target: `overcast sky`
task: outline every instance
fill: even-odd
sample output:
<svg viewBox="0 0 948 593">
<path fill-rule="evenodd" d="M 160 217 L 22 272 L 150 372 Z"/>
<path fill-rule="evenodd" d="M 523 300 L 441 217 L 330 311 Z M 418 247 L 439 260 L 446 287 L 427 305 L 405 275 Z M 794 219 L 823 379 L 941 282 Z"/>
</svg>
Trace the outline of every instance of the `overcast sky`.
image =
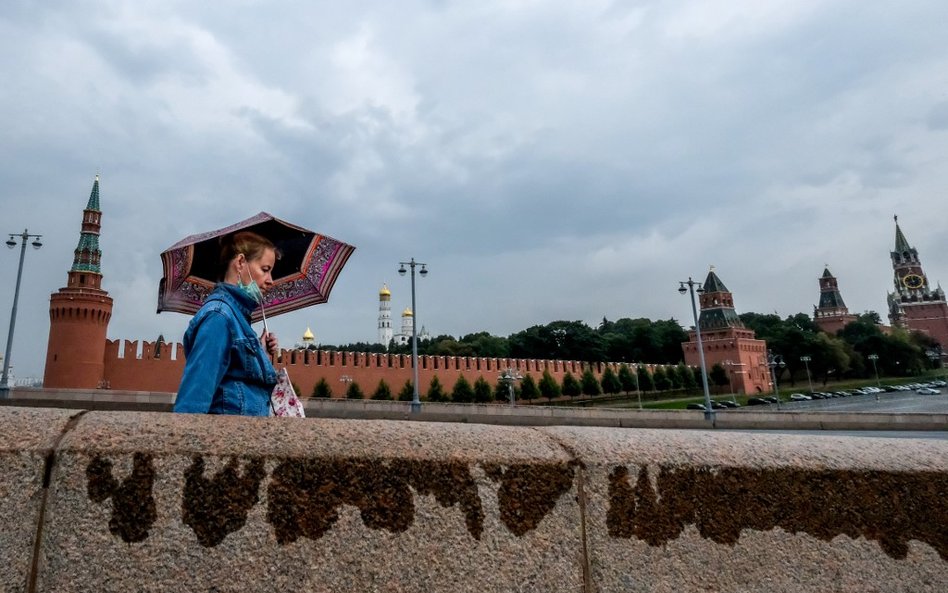
<svg viewBox="0 0 948 593">
<path fill-rule="evenodd" d="M 948 204 L 948 4 L 943 0 L 647 1 L 414 0 L 353 2 L 289 1 L 4 0 L 0 5 L 0 207 L 4 233 L 41 233 L 45 247 L 26 254 L 12 360 L 17 376 L 42 376 L 49 330 L 48 295 L 65 285 L 94 175 L 101 173 L 103 286 L 115 300 L 109 338 L 181 340 L 188 316 L 155 312 L 161 252 L 185 235 L 221 227 L 263 210 L 357 246 L 327 304 L 275 318 L 271 324 L 285 347 L 297 342 L 308 325 L 322 344 L 377 340 L 378 289 L 388 282 L 395 316 L 410 303 L 410 279 L 397 276 L 398 261 L 415 257 L 431 271 L 416 287 L 418 322 L 432 334 L 509 333 L 551 321 L 635 317 L 692 322 L 689 300 L 676 292 L 680 280 L 705 278 L 710 264 L 733 293 L 737 312 L 811 313 L 819 298 L 818 278 L 828 263 L 852 312 L 886 311 L 885 296 L 892 286 L 893 213 L 916 249 L 932 282 L 948 281 Z M 5 345 L 19 250 L 1 252 L 0 327 Z"/>
</svg>

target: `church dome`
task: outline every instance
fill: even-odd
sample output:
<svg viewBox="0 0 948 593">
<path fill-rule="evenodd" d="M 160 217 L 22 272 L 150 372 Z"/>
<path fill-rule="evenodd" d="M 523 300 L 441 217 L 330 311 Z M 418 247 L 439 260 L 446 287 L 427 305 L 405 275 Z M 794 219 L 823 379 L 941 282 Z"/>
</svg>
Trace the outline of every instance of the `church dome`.
<svg viewBox="0 0 948 593">
<path fill-rule="evenodd" d="M 413 313 L 411 309 L 407 307 L 406 308 L 402 313 L 402 317 L 412 317 Z"/>
<path fill-rule="evenodd" d="M 383 287 L 380 289 L 379 294 L 380 297 L 390 297 L 391 293 L 386 284 L 383 284 Z"/>
<path fill-rule="evenodd" d="M 307 327 L 307 329 L 303 335 L 302 338 L 304 342 L 308 341 L 312 341 L 315 340 L 315 335 L 314 335 L 309 327 Z"/>
</svg>

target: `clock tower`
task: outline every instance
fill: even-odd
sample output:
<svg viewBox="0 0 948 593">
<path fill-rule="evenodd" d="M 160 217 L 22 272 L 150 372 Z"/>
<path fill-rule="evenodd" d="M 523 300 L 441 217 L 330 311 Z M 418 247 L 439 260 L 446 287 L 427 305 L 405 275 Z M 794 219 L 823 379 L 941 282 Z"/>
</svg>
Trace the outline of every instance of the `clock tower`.
<svg viewBox="0 0 948 593">
<path fill-rule="evenodd" d="M 895 216 L 896 229 L 895 248 L 890 254 L 893 268 L 894 291 L 888 295 L 889 315 L 890 323 L 894 326 L 924 333 L 937 341 L 944 348 L 948 348 L 948 303 L 943 289 L 939 286 L 932 288 L 920 262 L 917 250 L 908 243 Z"/>
</svg>

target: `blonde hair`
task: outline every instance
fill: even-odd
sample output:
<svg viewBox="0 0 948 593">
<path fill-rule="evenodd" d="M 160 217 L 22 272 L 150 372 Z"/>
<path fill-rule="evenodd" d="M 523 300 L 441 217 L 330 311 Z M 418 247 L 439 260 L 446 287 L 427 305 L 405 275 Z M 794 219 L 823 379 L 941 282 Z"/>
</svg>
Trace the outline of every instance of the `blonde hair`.
<svg viewBox="0 0 948 593">
<path fill-rule="evenodd" d="M 252 261 L 261 258 L 267 249 L 273 249 L 276 259 L 280 259 L 281 253 L 269 239 L 251 231 L 241 231 L 220 238 L 221 245 L 220 256 L 220 277 L 224 275 L 230 262 L 239 255 L 243 254 L 248 261 Z"/>
</svg>

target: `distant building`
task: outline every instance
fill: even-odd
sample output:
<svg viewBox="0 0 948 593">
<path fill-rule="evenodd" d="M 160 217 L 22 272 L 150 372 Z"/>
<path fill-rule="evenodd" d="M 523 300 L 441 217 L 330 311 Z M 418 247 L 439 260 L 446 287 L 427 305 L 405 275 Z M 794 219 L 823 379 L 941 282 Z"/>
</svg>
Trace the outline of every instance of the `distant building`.
<svg viewBox="0 0 948 593">
<path fill-rule="evenodd" d="M 889 319 L 892 326 L 921 332 L 926 334 L 938 342 L 944 349 L 948 350 L 948 305 L 944 290 L 939 286 L 932 288 L 924 271 L 916 249 L 910 246 L 900 227 L 896 215 L 895 220 L 896 227 L 895 248 L 890 254 L 893 270 L 894 292 L 888 294 Z"/>
<path fill-rule="evenodd" d="M 819 281 L 820 295 L 819 305 L 814 307 L 813 319 L 815 324 L 824 332 L 833 335 L 848 324 L 856 320 L 857 316 L 849 313 L 838 288 L 837 280 L 830 272 L 827 265 Z"/>
<path fill-rule="evenodd" d="M 384 283 L 379 293 L 378 338 L 378 342 L 388 348 L 391 344 L 402 346 L 410 344 L 414 325 L 414 315 L 411 308 L 406 307 L 401 315 L 401 327 L 399 333 L 394 333 L 391 318 L 391 292 Z M 431 338 L 423 326 L 417 336 L 419 340 L 425 340 Z"/>
<path fill-rule="evenodd" d="M 767 346 L 765 341 L 756 339 L 754 331 L 746 328 L 735 311 L 732 294 L 711 268 L 709 272 L 700 295 L 700 313 L 698 321 L 701 333 L 706 366 L 708 371 L 716 364 L 721 364 L 729 374 L 731 390 L 736 393 L 758 393 L 771 391 L 769 375 L 769 369 L 766 365 Z M 686 365 L 700 366 L 695 328 L 688 331 L 689 341 L 682 344 Z"/>
</svg>

